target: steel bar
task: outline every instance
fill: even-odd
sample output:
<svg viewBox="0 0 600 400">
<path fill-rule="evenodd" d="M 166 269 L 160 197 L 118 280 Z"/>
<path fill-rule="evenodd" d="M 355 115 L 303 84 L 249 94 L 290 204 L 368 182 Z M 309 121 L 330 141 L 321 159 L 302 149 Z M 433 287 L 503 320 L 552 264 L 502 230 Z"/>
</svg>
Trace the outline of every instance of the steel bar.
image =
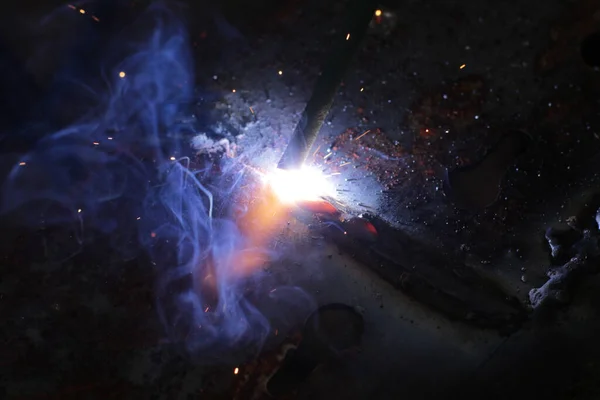
<svg viewBox="0 0 600 400">
<path fill-rule="evenodd" d="M 312 95 L 307 104 L 278 165 L 282 169 L 290 169 L 299 168 L 305 161 L 319 133 L 321 127 L 331 107 L 334 98 L 346 70 L 357 50 L 361 41 L 365 35 L 375 12 L 376 4 L 375 0 L 355 0 L 349 14 L 346 31 L 340 33 L 334 48 L 330 54 L 315 85 Z"/>
</svg>

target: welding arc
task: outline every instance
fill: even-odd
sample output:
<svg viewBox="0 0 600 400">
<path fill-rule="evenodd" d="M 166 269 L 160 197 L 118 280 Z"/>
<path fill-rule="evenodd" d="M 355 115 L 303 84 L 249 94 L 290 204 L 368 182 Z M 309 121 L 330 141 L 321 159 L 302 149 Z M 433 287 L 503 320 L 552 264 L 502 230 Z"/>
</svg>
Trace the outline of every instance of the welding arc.
<svg viewBox="0 0 600 400">
<path fill-rule="evenodd" d="M 362 39 L 366 33 L 376 8 L 376 2 L 372 0 L 357 0 L 349 13 L 348 27 L 338 38 L 338 44 L 331 52 L 316 83 L 311 97 L 306 106 L 283 155 L 279 162 L 278 167 L 282 169 L 293 169 L 301 167 L 305 161 L 313 144 L 316 140 L 321 127 L 331 107 L 334 97 L 341 82 L 343 75 L 357 50 Z"/>
</svg>

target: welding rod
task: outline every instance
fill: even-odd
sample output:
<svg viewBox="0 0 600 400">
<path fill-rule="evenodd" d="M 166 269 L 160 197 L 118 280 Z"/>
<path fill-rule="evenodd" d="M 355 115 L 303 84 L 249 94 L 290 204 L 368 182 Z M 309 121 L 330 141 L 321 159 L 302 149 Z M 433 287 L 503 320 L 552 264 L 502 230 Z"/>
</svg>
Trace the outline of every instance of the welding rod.
<svg viewBox="0 0 600 400">
<path fill-rule="evenodd" d="M 354 0 L 354 4 L 349 13 L 348 24 L 346 29 L 338 39 L 338 43 L 331 53 L 318 78 L 311 97 L 308 102 L 296 127 L 286 149 L 279 162 L 278 168 L 285 169 L 299 168 L 304 163 L 326 117 L 331 107 L 335 95 L 341 82 L 343 75 L 357 50 L 361 41 L 365 35 L 376 9 L 376 2 L 372 0 Z"/>
</svg>

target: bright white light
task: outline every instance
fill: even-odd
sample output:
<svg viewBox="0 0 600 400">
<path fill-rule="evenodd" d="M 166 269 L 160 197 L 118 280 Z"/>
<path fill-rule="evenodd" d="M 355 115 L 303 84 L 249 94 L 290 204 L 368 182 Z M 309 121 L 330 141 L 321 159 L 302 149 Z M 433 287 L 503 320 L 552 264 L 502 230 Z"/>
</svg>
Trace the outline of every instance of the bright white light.
<svg viewBox="0 0 600 400">
<path fill-rule="evenodd" d="M 287 170 L 277 169 L 266 177 L 268 183 L 278 198 L 285 203 L 293 203 L 307 201 L 316 201 L 325 196 L 333 196 L 334 192 L 333 183 L 318 169 L 305 166 L 295 170 Z"/>
</svg>

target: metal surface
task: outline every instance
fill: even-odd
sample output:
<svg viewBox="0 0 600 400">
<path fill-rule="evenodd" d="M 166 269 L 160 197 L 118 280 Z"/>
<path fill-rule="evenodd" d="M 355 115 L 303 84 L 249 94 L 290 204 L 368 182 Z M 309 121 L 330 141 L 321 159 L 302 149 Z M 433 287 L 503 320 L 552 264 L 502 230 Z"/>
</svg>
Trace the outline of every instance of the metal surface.
<svg viewBox="0 0 600 400">
<path fill-rule="evenodd" d="M 387 36 L 369 36 L 322 128 L 323 150 L 344 129 L 355 126 L 359 134 L 378 126 L 400 144 L 405 163 L 395 167 L 408 185 L 388 194 L 399 198 L 384 215 L 416 240 L 426 239 L 446 247 L 437 254 L 461 257 L 475 272 L 494 277 L 508 293 L 525 303 L 529 290 L 547 282 L 548 250 L 542 243 L 546 226 L 578 214 L 570 206 L 585 188 L 598 182 L 581 176 L 582 170 L 597 171 L 597 160 L 585 155 L 598 147 L 597 93 L 600 80 L 591 60 L 579 54 L 579 44 L 597 29 L 598 1 L 588 0 L 569 2 L 467 2 L 454 0 L 435 4 L 406 0 L 397 11 L 397 28 Z M 339 301 L 361 310 L 366 324 L 361 353 L 345 365 L 326 366 L 308 378 L 298 398 L 415 399 L 599 398 L 598 385 L 600 350 L 598 344 L 600 305 L 598 277 L 585 279 L 568 309 L 544 326 L 529 324 L 509 338 L 444 318 L 394 287 L 372 258 L 371 267 L 326 242 L 309 237 L 305 248 L 297 249 L 304 261 L 271 267 L 286 283 L 299 286 L 320 305 Z M 51 260 L 73 241 L 70 230 L 16 235 L 18 231 L 5 223 L 6 231 L 18 237 L 3 244 L 5 257 L 0 285 L 0 313 L 3 319 L 0 398 L 185 398 L 224 399 L 232 396 L 206 396 L 206 387 L 226 387 L 235 365 L 209 370 L 181 359 L 162 338 L 162 330 L 156 316 L 152 278 L 147 265 L 125 264 L 99 243 L 59 268 Z M 331 35 L 346 37 L 330 19 L 332 3 L 315 0 L 310 12 L 293 14 L 283 34 L 278 30 L 261 39 L 248 35 L 253 57 L 223 58 L 217 67 L 209 62 L 216 49 L 225 49 L 211 32 L 202 40 L 205 24 L 196 23 L 204 14 L 193 15 L 199 54 L 198 76 L 227 94 L 222 119 L 233 122 L 252 144 L 265 137 L 261 153 L 270 153 L 283 132 L 291 132 L 310 95 L 307 83 L 318 80 L 310 65 L 317 65 L 331 46 Z M 437 159 L 446 167 L 464 156 L 473 162 L 499 139 L 493 133 L 515 128 L 533 127 L 535 159 L 507 172 L 508 190 L 485 216 L 468 213 L 455 216 L 439 190 L 439 182 L 425 175 Z M 353 202 L 376 207 L 380 187 L 365 186 L 369 177 L 353 163 L 343 167 L 357 173 L 340 187 Z M 89 23 L 89 18 L 69 9 L 68 19 L 74 24 Z M 43 62 L 30 63 L 35 76 L 46 76 Z M 26 49 L 10 26 L 13 49 Z M 18 26 L 35 26 L 45 11 Z M 409 264 L 416 275 L 426 272 L 424 266 Z M 334 155 L 324 161 L 340 166 L 342 158 Z M 108 270 L 119 271 L 119 280 L 106 276 Z M 335 34 L 314 27 L 336 26 Z M 364 145 L 372 133 L 351 143 Z M 277 163 L 279 152 L 269 163 Z"/>
</svg>

